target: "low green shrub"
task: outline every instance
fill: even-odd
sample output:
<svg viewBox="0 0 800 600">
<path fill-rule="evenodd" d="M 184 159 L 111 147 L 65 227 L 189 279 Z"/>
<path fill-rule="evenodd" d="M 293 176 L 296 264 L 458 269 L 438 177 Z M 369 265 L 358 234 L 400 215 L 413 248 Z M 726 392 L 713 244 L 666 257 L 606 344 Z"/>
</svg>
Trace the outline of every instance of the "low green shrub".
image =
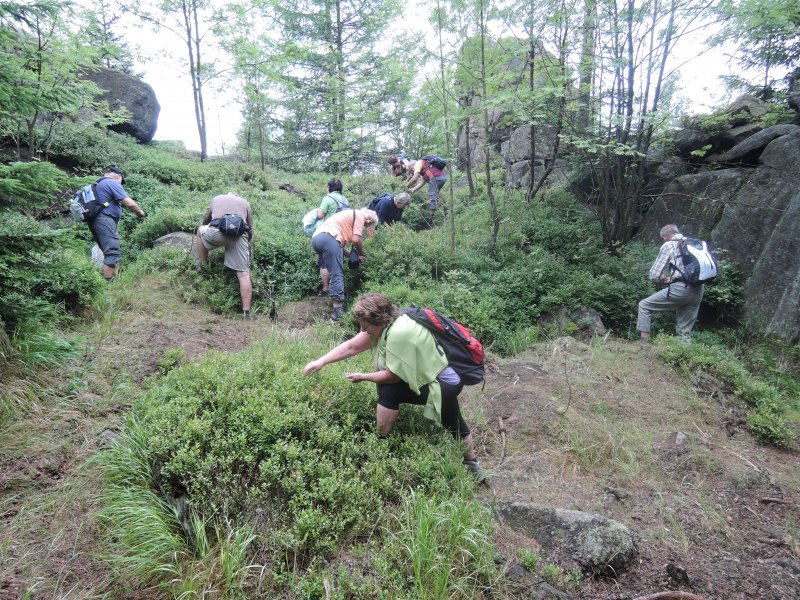
<svg viewBox="0 0 800 600">
<path fill-rule="evenodd" d="M 705 285 L 703 300 L 699 314 L 700 321 L 719 326 L 739 324 L 744 306 L 744 295 L 743 276 L 740 268 L 737 264 L 727 260 L 718 260 L 719 274 L 713 281 Z"/>
<path fill-rule="evenodd" d="M 13 331 L 27 323 L 45 327 L 70 314 L 74 314 L 91 307 L 104 292 L 104 282 L 98 271 L 90 262 L 69 230 L 55 230 L 42 223 L 18 214 L 10 213 L 0 221 L 0 318 L 5 324 L 7 331 Z"/>
<path fill-rule="evenodd" d="M 697 343 L 690 345 L 682 344 L 672 338 L 659 337 L 659 353 L 663 358 L 687 372 L 698 370 L 708 372 L 733 388 L 734 392 L 749 405 L 748 425 L 762 440 L 784 447 L 791 447 L 795 442 L 797 433 L 795 429 L 800 413 L 800 403 L 795 396 L 789 396 L 779 388 L 750 373 L 742 362 L 729 349 Z"/>
<path fill-rule="evenodd" d="M 459 444 L 414 408 L 403 411 L 391 438 L 381 441 L 374 432 L 374 387 L 348 384 L 342 370 L 367 369 L 370 357 L 363 355 L 340 367 L 331 365 L 315 376 L 303 377 L 301 367 L 309 358 L 308 341 L 285 336 L 271 338 L 240 354 L 208 353 L 199 361 L 171 370 L 148 390 L 136 405 L 132 423 L 122 445 L 115 451 L 110 481 L 122 484 L 125 478 L 113 474 L 123 466 L 126 452 L 141 466 L 127 478 L 138 486 L 161 491 L 163 499 L 176 498 L 195 514 L 213 516 L 212 524 L 228 520 L 238 528 L 249 527 L 257 538 L 255 551 L 269 554 L 276 587 L 297 589 L 319 582 L 319 569 L 341 549 L 362 540 L 389 525 L 388 514 L 405 514 L 400 501 L 413 488 L 421 499 L 458 520 L 453 531 L 436 533 L 438 540 L 458 561 L 458 576 L 475 581 L 495 576 L 488 525 L 490 516 L 471 502 L 473 482 L 461 463 Z M 105 512 L 111 536 L 116 525 L 112 508 Z M 403 579 L 400 584 L 405 598 L 414 582 Z M 118 540 L 137 544 L 137 538 L 118 535 Z M 118 555 L 131 555 L 135 550 L 119 548 Z M 169 542 L 173 534 L 159 525 Z M 395 544 L 395 552 L 401 553 L 403 544 Z M 391 585 L 388 578 L 378 589 Z M 315 346 L 315 355 L 326 351 Z"/>
</svg>

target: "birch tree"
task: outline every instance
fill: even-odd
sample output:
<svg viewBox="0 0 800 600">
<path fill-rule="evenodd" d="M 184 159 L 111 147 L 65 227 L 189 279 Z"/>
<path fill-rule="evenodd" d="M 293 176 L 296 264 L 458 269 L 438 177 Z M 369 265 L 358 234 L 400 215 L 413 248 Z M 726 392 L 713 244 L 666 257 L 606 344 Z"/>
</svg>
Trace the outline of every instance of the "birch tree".
<svg viewBox="0 0 800 600">
<path fill-rule="evenodd" d="M 213 32 L 219 18 L 213 11 L 213 4 L 211 0 L 161 0 L 157 2 L 138 2 L 131 6 L 130 11 L 139 18 L 149 23 L 156 33 L 166 30 L 174 35 L 182 42 L 185 51 L 184 62 L 191 85 L 195 119 L 201 147 L 201 162 L 208 158 L 207 125 L 204 91 L 209 81 L 215 77 L 216 71 L 214 60 L 206 60 L 206 56 L 212 56 L 217 52 Z"/>
</svg>

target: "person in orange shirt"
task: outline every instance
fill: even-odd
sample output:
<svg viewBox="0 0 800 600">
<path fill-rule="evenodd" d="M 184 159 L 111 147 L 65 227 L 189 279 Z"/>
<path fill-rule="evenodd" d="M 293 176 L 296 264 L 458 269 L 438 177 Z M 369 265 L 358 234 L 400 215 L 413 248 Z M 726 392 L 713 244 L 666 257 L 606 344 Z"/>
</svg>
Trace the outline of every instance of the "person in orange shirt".
<svg viewBox="0 0 800 600">
<path fill-rule="evenodd" d="M 351 245 L 357 252 L 362 263 L 366 259 L 363 248 L 363 237 L 371 237 L 371 234 L 378 222 L 378 217 L 374 210 L 363 208 L 342 211 L 335 214 L 318 227 L 312 237 L 312 247 L 324 263 L 329 275 L 329 282 L 328 293 L 332 300 L 333 306 L 331 317 L 332 321 L 337 321 L 345 313 L 344 304 L 345 298 L 344 289 L 343 251 L 347 245 Z"/>
</svg>

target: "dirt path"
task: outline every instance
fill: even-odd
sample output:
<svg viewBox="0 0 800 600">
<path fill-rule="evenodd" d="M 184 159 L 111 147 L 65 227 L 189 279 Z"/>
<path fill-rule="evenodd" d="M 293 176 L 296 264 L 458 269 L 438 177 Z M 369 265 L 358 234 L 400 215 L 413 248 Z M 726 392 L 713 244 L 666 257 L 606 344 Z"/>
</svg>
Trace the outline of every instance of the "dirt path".
<svg viewBox="0 0 800 600">
<path fill-rule="evenodd" d="M 97 554 L 102 552 L 98 531 L 93 516 L 97 509 L 95 499 L 99 485 L 82 465 L 100 448 L 109 443 L 124 420 L 127 408 L 147 378 L 158 374 L 166 357 L 186 362 L 211 349 L 236 353 L 267 334 L 275 327 L 307 327 L 326 311 L 325 299 L 313 299 L 280 309 L 276 323 L 262 315 L 249 323 L 211 313 L 202 307 L 184 305 L 167 281 L 154 277 L 138 282 L 135 289 L 125 293 L 125 306 L 118 306 L 112 325 L 100 323 L 86 333 L 85 360 L 59 368 L 57 373 L 40 375 L 52 386 L 46 395 L 33 401 L 26 416 L 0 431 L 0 600 L 23 598 L 27 592 L 31 598 L 85 598 L 113 590 L 117 596 L 126 597 L 125 591 L 114 590 L 113 575 Z M 27 382 L 20 380 L 3 385 L 26 387 Z M 137 591 L 129 597 L 144 598 Z"/>
<path fill-rule="evenodd" d="M 575 598 L 628 599 L 669 589 L 689 591 L 710 599 L 760 598 L 781 600 L 799 597 L 800 583 L 796 530 L 800 517 L 800 463 L 796 454 L 761 446 L 741 429 L 741 412 L 735 401 L 705 383 L 686 381 L 669 370 L 651 348 L 615 341 L 592 345 L 564 339 L 541 345 L 511 360 L 491 360 L 485 387 L 469 388 L 463 396 L 464 408 L 477 439 L 484 466 L 489 470 L 491 486 L 480 492 L 486 501 L 527 501 L 596 513 L 618 520 L 634 530 L 640 553 L 640 565 L 614 580 L 584 578 Z M 146 598 L 142 593 L 114 589 L 113 576 L 99 556 L 99 536 L 93 517 L 98 484 L 79 467 L 113 436 L 133 398 L 149 376 L 157 375 L 166 359 L 188 361 L 209 349 L 236 352 L 277 328 L 307 328 L 326 310 L 326 300 L 315 298 L 281 308 L 276 323 L 263 316 L 248 324 L 183 304 L 168 284 L 156 277 L 136 283 L 112 326 L 101 325 L 88 335 L 87 356 L 95 357 L 88 370 L 75 365 L 53 379 L 53 392 L 23 419 L 0 431 L 0 599 L 23 597 L 27 589 L 33 598 L 85 598 L 113 590 L 115 597 Z M 536 548 L 536 543 L 499 526 L 496 543 L 512 562 L 520 547 Z M 505 447 L 499 431 L 499 418 L 505 426 Z"/>
</svg>

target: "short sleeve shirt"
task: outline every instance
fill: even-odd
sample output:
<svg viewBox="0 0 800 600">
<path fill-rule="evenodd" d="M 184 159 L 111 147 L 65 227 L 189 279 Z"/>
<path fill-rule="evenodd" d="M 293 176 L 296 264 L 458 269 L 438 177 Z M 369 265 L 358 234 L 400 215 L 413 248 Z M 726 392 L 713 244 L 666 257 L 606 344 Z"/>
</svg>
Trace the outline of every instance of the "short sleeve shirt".
<svg viewBox="0 0 800 600">
<path fill-rule="evenodd" d="M 213 198 L 207 210 L 211 212 L 211 218 L 216 219 L 221 217 L 226 214 L 236 214 L 242 216 L 250 227 L 252 232 L 254 227 L 253 220 L 253 215 L 251 206 L 247 200 L 235 194 L 223 194 Z"/>
<path fill-rule="evenodd" d="M 326 220 L 336 213 L 339 207 L 342 203 L 346 206 L 348 205 L 347 200 L 340 194 L 333 192 L 325 195 L 323 198 L 320 206 L 318 210 L 325 214 L 324 220 Z"/>
<path fill-rule="evenodd" d="M 109 206 L 105 207 L 101 214 L 105 214 L 117 220 L 121 219 L 122 213 L 121 201 L 129 196 L 119 182 L 114 179 L 108 178 L 101 178 L 97 181 L 96 188 L 97 199 L 102 203 L 108 202 Z"/>
<path fill-rule="evenodd" d="M 443 171 L 430 165 L 427 160 L 421 159 L 415 164 L 414 171 L 415 174 L 421 174 L 425 182 L 429 182 L 431 178 L 444 175 Z"/>
<path fill-rule="evenodd" d="M 342 211 L 333 215 L 317 228 L 312 237 L 315 237 L 322 233 L 327 233 L 333 236 L 343 247 L 353 242 L 354 233 L 360 235 L 363 240 L 364 234 L 365 221 L 363 211 L 351 209 Z"/>
</svg>

